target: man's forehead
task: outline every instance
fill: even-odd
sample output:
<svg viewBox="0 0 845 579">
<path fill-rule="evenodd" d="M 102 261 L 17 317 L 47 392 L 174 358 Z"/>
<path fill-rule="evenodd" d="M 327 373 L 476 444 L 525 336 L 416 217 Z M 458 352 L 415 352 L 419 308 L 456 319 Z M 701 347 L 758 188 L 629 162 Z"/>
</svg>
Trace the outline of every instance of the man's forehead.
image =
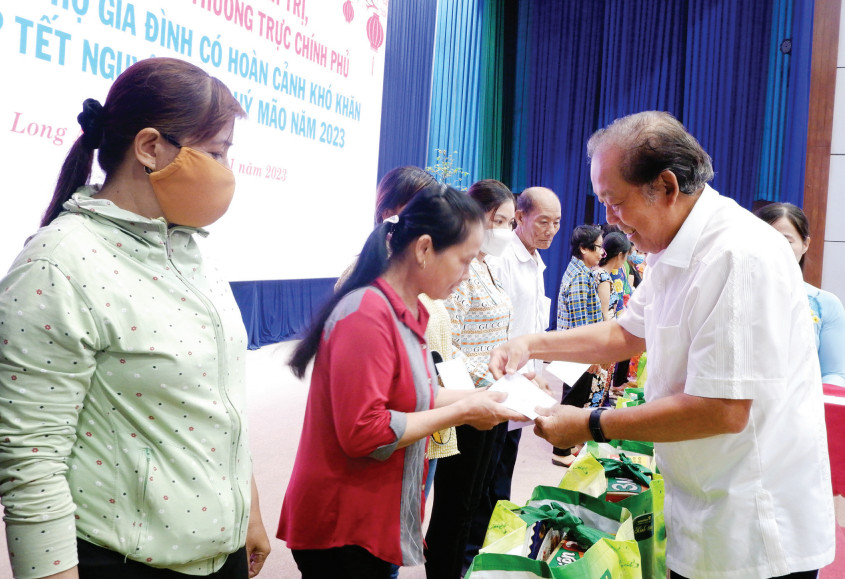
<svg viewBox="0 0 845 579">
<path fill-rule="evenodd" d="M 594 193 L 597 198 L 601 203 L 605 203 L 615 201 L 619 196 L 618 194 L 614 194 L 612 191 L 604 190 L 599 187 L 596 187 L 596 184 L 594 182 Z"/>
<path fill-rule="evenodd" d="M 561 213 L 560 202 L 556 196 L 541 195 L 534 198 L 533 202 L 533 206 L 529 212 L 529 216 L 537 218 L 540 217 L 549 217 L 554 218 L 559 217 Z"/>
<path fill-rule="evenodd" d="M 532 209 L 529 215 L 534 218 L 560 218 L 561 212 L 559 208 L 551 204 L 544 206 L 537 204 Z"/>
</svg>

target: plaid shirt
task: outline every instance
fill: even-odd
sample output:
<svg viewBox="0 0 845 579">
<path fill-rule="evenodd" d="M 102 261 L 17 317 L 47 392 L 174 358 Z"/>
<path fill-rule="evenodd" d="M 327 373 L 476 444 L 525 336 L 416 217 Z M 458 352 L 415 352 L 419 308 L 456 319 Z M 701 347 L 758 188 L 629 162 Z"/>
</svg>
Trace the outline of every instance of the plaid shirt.
<svg viewBox="0 0 845 579">
<path fill-rule="evenodd" d="M 582 261 L 573 256 L 562 278 L 558 299 L 557 324 L 557 330 L 563 330 L 603 321 L 601 302 L 597 290 L 598 283 L 592 270 L 585 265 Z"/>
</svg>

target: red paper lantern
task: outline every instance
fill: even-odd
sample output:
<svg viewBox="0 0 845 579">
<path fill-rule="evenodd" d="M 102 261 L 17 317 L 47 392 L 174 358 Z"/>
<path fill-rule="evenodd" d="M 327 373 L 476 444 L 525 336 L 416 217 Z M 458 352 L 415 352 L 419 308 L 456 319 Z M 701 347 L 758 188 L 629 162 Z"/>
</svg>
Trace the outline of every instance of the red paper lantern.
<svg viewBox="0 0 845 579">
<path fill-rule="evenodd" d="M 367 36 L 371 46 L 372 50 L 377 52 L 384 40 L 384 31 L 377 14 L 373 14 L 367 22 Z"/>
<path fill-rule="evenodd" d="M 354 11 L 351 0 L 347 0 L 343 5 L 343 12 L 345 20 L 349 23 L 353 20 L 354 16 Z"/>
</svg>

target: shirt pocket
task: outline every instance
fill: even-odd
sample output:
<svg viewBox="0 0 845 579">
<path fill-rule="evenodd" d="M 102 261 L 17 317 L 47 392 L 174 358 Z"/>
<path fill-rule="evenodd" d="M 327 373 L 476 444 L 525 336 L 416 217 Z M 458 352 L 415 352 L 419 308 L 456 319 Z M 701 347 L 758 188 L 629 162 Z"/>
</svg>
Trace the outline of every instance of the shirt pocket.
<svg viewBox="0 0 845 579">
<path fill-rule="evenodd" d="M 157 446 L 141 447 L 136 450 L 135 513 L 128 521 L 133 527 L 131 558 L 157 566 L 183 564 L 216 556 L 236 549 L 233 539 L 239 535 L 234 527 L 238 524 L 234 499 L 237 489 L 230 488 L 230 481 L 215 468 L 187 451 L 168 444 Z"/>
<path fill-rule="evenodd" d="M 669 326 L 655 326 L 647 335 L 646 341 L 647 361 L 647 382 L 649 386 L 649 398 L 651 399 L 683 392 L 686 379 L 686 372 L 688 356 L 688 344 L 682 340 L 682 332 L 679 324 Z"/>
</svg>

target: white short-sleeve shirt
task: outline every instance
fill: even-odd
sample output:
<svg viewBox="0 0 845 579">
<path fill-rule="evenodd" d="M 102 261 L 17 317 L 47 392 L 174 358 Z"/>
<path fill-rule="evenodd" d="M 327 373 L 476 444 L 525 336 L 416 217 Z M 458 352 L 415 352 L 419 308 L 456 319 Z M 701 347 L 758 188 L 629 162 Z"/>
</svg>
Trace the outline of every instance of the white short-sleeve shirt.
<svg viewBox="0 0 845 579">
<path fill-rule="evenodd" d="M 753 400 L 747 426 L 741 433 L 720 435 L 692 441 L 654 444 L 659 466 L 666 480 L 667 563 L 670 569 L 684 576 L 699 578 L 766 578 L 823 567 L 834 559 L 834 518 L 821 383 L 809 307 L 799 268 L 782 234 L 707 186 L 672 242 L 660 253 L 649 255 L 645 279 L 634 293 L 619 324 L 630 333 L 646 339 L 647 365 L 646 400 L 653 400 L 679 393 L 703 397 Z"/>
<path fill-rule="evenodd" d="M 486 260 L 513 303 L 513 314 L 508 337 L 513 338 L 526 334 L 542 332 L 548 328 L 552 301 L 545 294 L 543 274 L 546 267 L 538 251 L 530 254 L 517 235 L 513 235 L 512 242 L 499 257 L 488 256 Z"/>
</svg>

